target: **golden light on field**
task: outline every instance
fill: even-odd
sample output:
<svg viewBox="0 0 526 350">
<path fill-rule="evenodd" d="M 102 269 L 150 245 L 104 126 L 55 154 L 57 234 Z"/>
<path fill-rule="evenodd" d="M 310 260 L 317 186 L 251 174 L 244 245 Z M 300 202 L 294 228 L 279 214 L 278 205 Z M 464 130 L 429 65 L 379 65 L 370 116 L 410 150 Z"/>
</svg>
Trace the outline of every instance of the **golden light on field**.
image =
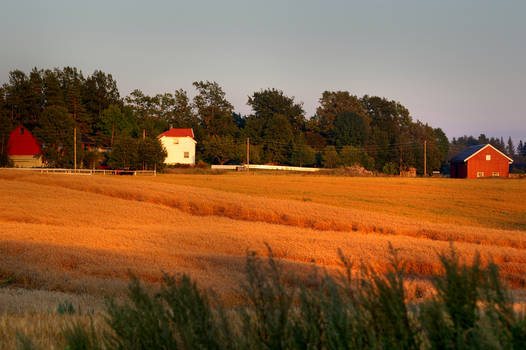
<svg viewBox="0 0 526 350">
<path fill-rule="evenodd" d="M 330 270 L 338 268 L 338 248 L 355 261 L 365 261 L 382 271 L 389 258 L 388 243 L 398 249 L 417 285 L 425 289 L 429 276 L 439 270 L 437 253 L 447 249 L 451 240 L 457 249 L 468 261 L 478 250 L 485 259 L 493 258 L 500 265 L 504 275 L 514 287 L 524 287 L 526 276 L 526 231 L 517 229 L 526 226 L 526 203 L 519 199 L 526 197 L 526 181 L 461 181 L 442 179 L 354 178 L 324 176 L 256 175 L 236 174 L 214 175 L 167 175 L 149 178 L 88 176 L 46 175 L 2 171 L 0 175 L 0 255 L 0 277 L 12 279 L 22 287 L 100 295 L 122 292 L 130 270 L 146 281 L 158 282 L 162 271 L 173 273 L 189 273 L 204 287 L 213 288 L 228 300 L 233 295 L 232 284 L 242 277 L 244 259 L 248 249 L 264 252 L 266 242 L 293 269 L 304 272 L 312 261 Z"/>
<path fill-rule="evenodd" d="M 0 286 L 8 284 L 10 288 L 0 288 L 0 346 L 13 347 L 16 332 L 21 329 L 46 347 L 52 339 L 61 338 L 61 328 L 73 319 L 89 326 L 90 318 L 87 314 L 61 315 L 56 314 L 57 302 L 67 300 L 83 310 L 95 310 L 94 323 L 101 324 L 102 295 L 122 296 L 131 271 L 146 282 L 159 283 L 163 271 L 173 274 L 188 273 L 204 288 L 213 288 L 227 304 L 239 302 L 235 288 L 243 277 L 247 250 L 255 250 L 265 255 L 267 242 L 288 268 L 303 276 L 310 274 L 313 264 L 335 274 L 339 268 L 338 248 L 357 265 L 362 262 L 384 272 L 390 259 L 389 243 L 397 248 L 400 256 L 407 263 L 408 277 L 405 285 L 408 299 L 419 300 L 429 297 L 433 290 L 430 277 L 439 271 L 438 253 L 449 249 L 450 241 L 468 263 L 479 251 L 484 261 L 495 260 L 522 304 L 526 289 L 526 180 L 491 180 L 475 181 L 440 179 L 364 178 L 311 175 L 229 173 L 217 175 L 180 174 L 151 177 L 127 177 L 52 175 L 3 170 L 0 174 Z"/>
</svg>

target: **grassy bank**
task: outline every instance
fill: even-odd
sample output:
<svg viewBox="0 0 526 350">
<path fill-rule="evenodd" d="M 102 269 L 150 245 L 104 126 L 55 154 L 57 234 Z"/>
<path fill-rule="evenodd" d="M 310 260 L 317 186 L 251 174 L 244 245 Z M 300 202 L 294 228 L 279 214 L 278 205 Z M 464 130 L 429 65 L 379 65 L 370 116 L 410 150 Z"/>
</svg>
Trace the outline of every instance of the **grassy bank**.
<svg viewBox="0 0 526 350">
<path fill-rule="evenodd" d="M 496 264 L 482 266 L 478 257 L 468 265 L 464 264 L 453 250 L 439 256 L 442 272 L 433 278 L 434 297 L 418 304 L 407 302 L 404 284 L 405 266 L 393 249 L 390 264 L 386 274 L 378 274 L 364 264 L 355 273 L 351 262 L 341 255 L 343 273 L 336 278 L 314 267 L 307 280 L 289 271 L 269 252 L 269 259 L 261 259 L 249 252 L 245 266 L 245 279 L 238 287 L 241 304 L 235 308 L 226 309 L 214 296 L 212 292 L 200 289 L 187 275 L 176 277 L 164 275 L 162 285 L 154 292 L 134 278 L 128 288 L 127 299 L 120 302 L 108 299 L 103 317 L 90 318 L 89 322 L 81 317 L 59 317 L 47 320 L 54 342 L 34 336 L 34 328 L 18 330 L 15 339 L 18 346 L 25 349 L 37 349 L 42 346 L 72 349 L 331 349 L 523 349 L 526 345 L 526 319 L 523 311 L 516 310 L 511 295 L 501 282 Z M 61 331 L 56 333 L 57 323 L 61 324 Z"/>
</svg>

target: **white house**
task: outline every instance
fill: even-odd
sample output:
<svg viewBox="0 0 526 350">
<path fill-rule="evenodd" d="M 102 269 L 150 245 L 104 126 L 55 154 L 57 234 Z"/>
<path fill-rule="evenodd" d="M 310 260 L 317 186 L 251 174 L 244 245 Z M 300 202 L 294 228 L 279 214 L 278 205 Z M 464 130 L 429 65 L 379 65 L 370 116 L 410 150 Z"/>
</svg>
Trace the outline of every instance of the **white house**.
<svg viewBox="0 0 526 350">
<path fill-rule="evenodd" d="M 180 129 L 170 128 L 169 130 L 162 133 L 158 137 L 167 152 L 167 156 L 164 163 L 169 165 L 176 164 L 188 164 L 195 165 L 195 156 L 196 142 L 194 139 L 193 129 Z"/>
</svg>

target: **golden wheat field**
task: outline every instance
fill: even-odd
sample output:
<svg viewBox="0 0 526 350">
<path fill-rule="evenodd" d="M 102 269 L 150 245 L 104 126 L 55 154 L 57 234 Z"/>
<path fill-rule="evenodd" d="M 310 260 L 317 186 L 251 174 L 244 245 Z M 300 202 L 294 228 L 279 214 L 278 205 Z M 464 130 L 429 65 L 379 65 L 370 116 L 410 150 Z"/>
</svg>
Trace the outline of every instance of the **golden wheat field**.
<svg viewBox="0 0 526 350">
<path fill-rule="evenodd" d="M 13 328 L 31 326 L 33 335 L 56 334 L 62 321 L 50 316 L 60 300 L 69 300 L 85 309 L 99 310 L 103 295 L 122 295 L 131 271 L 146 282 L 159 283 L 163 271 L 173 274 L 188 273 L 204 288 L 212 288 L 227 302 L 236 303 L 236 286 L 242 278 L 246 252 L 252 249 L 264 255 L 267 243 L 286 266 L 300 274 L 308 272 L 313 264 L 334 273 L 339 267 L 338 249 L 356 263 L 364 262 L 383 272 L 390 257 L 389 244 L 393 245 L 407 264 L 409 275 L 407 286 L 409 298 L 427 298 L 431 277 L 441 269 L 437 254 L 448 249 L 451 241 L 462 257 L 469 261 L 479 251 L 484 262 L 492 259 L 498 263 L 506 280 L 521 295 L 526 288 L 526 180 L 500 180 L 410 179 L 377 177 L 365 178 L 322 175 L 302 175 L 257 173 L 191 174 L 160 175 L 155 177 L 56 175 L 0 170 L 0 330 L 0 339 L 12 338 Z"/>
</svg>

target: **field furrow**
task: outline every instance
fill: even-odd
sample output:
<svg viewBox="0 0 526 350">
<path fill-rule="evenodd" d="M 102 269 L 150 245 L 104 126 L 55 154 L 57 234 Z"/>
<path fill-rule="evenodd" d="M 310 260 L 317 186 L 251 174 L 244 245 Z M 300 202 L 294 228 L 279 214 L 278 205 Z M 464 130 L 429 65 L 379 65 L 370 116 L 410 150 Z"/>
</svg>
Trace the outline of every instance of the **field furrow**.
<svg viewBox="0 0 526 350">
<path fill-rule="evenodd" d="M 47 175 L 33 175 L 16 177 L 0 173 L 0 179 L 12 181 L 59 187 L 121 199 L 158 204 L 180 210 L 191 215 L 227 217 L 236 220 L 270 223 L 326 231 L 356 232 L 419 237 L 440 241 L 452 241 L 517 248 L 521 249 L 526 248 L 526 235 L 524 231 L 512 230 L 502 230 L 485 227 L 465 226 L 454 224 L 438 224 L 423 220 L 348 208 L 289 200 L 272 199 L 180 185 L 161 183 L 140 179 L 97 177 L 88 182 L 84 177 L 62 175 L 51 177 Z"/>
<path fill-rule="evenodd" d="M 18 287 L 98 295 L 122 293 L 131 272 L 148 282 L 159 282 L 163 271 L 176 274 L 187 273 L 197 280 L 202 287 L 214 289 L 227 300 L 236 300 L 232 288 L 243 276 L 243 265 L 247 251 L 252 250 L 265 255 L 265 242 L 271 246 L 276 257 L 283 259 L 287 267 L 301 274 L 308 274 L 312 266 L 323 267 L 334 273 L 340 269 L 338 248 L 358 266 L 363 261 L 379 271 L 386 271 L 390 256 L 390 244 L 397 249 L 413 279 L 411 283 L 418 297 L 425 297 L 430 277 L 441 269 L 437 255 L 448 250 L 452 241 L 456 249 L 467 262 L 480 252 L 483 262 L 493 260 L 499 264 L 504 277 L 516 288 L 525 288 L 526 265 L 525 232 L 431 223 L 390 215 L 322 204 L 269 198 L 155 181 L 143 178 L 58 176 L 5 173 L 0 172 L 0 278 Z"/>
</svg>

